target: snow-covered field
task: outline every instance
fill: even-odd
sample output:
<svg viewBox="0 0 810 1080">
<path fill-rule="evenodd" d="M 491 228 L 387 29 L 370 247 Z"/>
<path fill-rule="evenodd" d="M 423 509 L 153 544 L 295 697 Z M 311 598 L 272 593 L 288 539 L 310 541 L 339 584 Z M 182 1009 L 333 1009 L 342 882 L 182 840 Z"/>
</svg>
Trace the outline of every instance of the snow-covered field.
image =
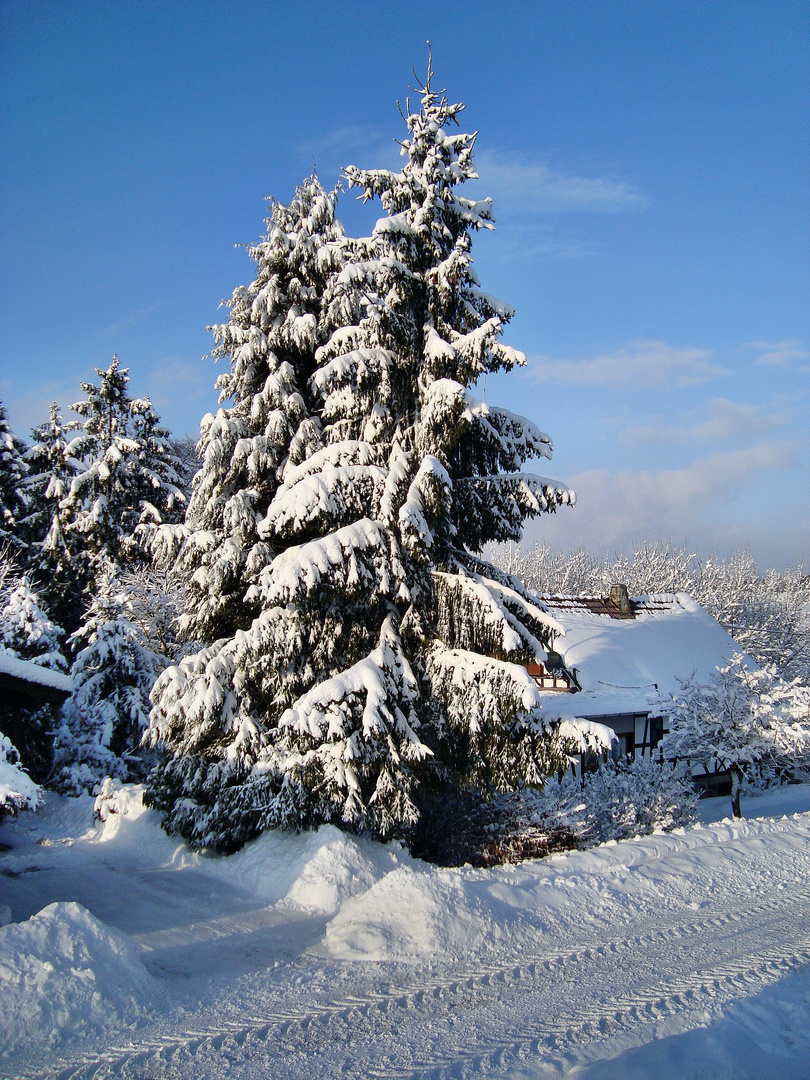
<svg viewBox="0 0 810 1080">
<path fill-rule="evenodd" d="M 401 849 L 351 838 L 330 827 L 302 836 L 268 834 L 231 858 L 202 858 L 162 833 L 153 814 L 142 810 L 136 790 L 104 824 L 92 824 L 92 801 L 47 797 L 43 810 L 0 826 L 0 924 L 0 975 L 0 1074 L 5 1077 L 274 1078 L 333 1077 L 528 1077 L 806 1079 L 810 1070 L 810 786 L 743 801 L 747 820 L 730 822 L 728 799 L 705 801 L 701 826 L 496 870 L 441 870 L 413 860 Z"/>
</svg>

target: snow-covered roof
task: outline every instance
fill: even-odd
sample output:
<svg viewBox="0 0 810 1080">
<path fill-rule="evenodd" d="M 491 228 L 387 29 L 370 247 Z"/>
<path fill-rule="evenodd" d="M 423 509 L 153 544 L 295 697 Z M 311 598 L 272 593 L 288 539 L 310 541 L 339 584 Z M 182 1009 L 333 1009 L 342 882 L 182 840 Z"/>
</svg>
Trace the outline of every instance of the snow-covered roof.
<svg viewBox="0 0 810 1080">
<path fill-rule="evenodd" d="M 549 612 L 565 629 L 565 634 L 555 639 L 554 648 L 561 656 L 567 669 L 574 672 L 582 692 L 571 695 L 566 704 L 573 715 L 588 717 L 648 711 L 660 695 L 665 696 L 679 688 L 679 681 L 693 676 L 707 680 L 739 649 L 724 628 L 686 593 L 641 596 L 632 600 L 629 611 L 623 612 L 601 598 L 562 596 L 541 596 Z M 557 708 L 561 703 L 554 691 L 547 691 L 550 700 L 554 694 Z"/>
<path fill-rule="evenodd" d="M 7 652 L 0 651 L 0 675 L 5 675 L 25 683 L 34 684 L 64 692 L 69 695 L 72 690 L 72 683 L 69 676 L 30 661 L 23 660 Z"/>
</svg>

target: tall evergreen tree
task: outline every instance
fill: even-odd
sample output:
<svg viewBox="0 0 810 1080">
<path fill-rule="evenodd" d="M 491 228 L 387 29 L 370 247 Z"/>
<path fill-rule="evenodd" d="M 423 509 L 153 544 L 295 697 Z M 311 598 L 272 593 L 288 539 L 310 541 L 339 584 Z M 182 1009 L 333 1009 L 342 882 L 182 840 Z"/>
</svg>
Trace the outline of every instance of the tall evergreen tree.
<svg viewBox="0 0 810 1080">
<path fill-rule="evenodd" d="M 553 480 L 520 471 L 525 460 L 551 456 L 551 441 L 527 420 L 477 401 L 470 389 L 481 375 L 523 362 L 523 356 L 499 342 L 511 310 L 479 289 L 470 257 L 471 232 L 492 226 L 491 202 L 466 199 L 454 189 L 475 174 L 472 159 L 475 136 L 445 132 L 463 108 L 432 90 L 430 71 L 419 111 L 408 115 L 402 172 L 346 169 L 346 180 L 368 199 L 380 197 L 386 213 L 370 237 L 347 245 L 347 262 L 325 285 L 321 298 L 334 329 L 317 350 L 309 386 L 318 438 L 287 462 L 268 506 L 254 526 L 268 553 L 257 573 L 242 575 L 244 614 L 253 620 L 163 674 L 153 693 L 152 739 L 167 748 L 171 760 L 153 779 L 152 798 L 166 813 L 167 826 L 202 844 L 234 846 L 264 827 L 335 821 L 380 835 L 407 834 L 419 818 L 420 785 L 435 779 L 488 792 L 541 781 L 586 734 L 576 723 L 555 731 L 523 663 L 546 657 L 545 646 L 557 626 L 517 582 L 484 563 L 477 553 L 488 540 L 518 538 L 524 519 L 572 501 L 571 492 Z"/>
</svg>

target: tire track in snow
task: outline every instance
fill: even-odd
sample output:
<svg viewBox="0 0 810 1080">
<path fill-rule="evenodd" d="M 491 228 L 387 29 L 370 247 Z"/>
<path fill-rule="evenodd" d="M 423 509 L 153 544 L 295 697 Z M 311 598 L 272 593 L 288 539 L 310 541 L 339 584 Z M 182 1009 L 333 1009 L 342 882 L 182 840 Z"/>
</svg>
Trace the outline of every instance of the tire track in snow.
<svg viewBox="0 0 810 1080">
<path fill-rule="evenodd" d="M 546 954 L 511 963 L 491 964 L 425 984 L 406 983 L 391 991 L 344 997 L 304 1010 L 286 1010 L 109 1048 L 103 1054 L 54 1063 L 46 1069 L 21 1075 L 44 1080 L 101 1080 L 108 1077 L 218 1076 L 217 1065 L 260 1069 L 256 1075 L 311 1076 L 315 1068 L 350 1076 L 395 1080 L 412 1077 L 485 1075 L 505 1063 L 530 1059 L 551 1061 L 581 1045 L 638 1026 L 748 996 L 810 960 L 810 930 L 805 929 L 809 895 L 779 892 L 769 900 L 759 898 L 735 911 L 700 917 L 626 937 Z M 407 1022 L 410 1035 L 422 1024 L 414 1054 L 397 1052 L 401 1022 Z M 672 974 L 663 976 L 651 962 L 666 953 Z M 695 942 L 703 946 L 700 969 L 693 971 Z M 753 945 L 740 960 L 741 941 L 749 937 Z M 451 1043 L 442 1027 L 447 1021 L 455 1025 Z M 341 1056 L 344 1037 L 352 1036 L 351 1050 Z M 475 1018 L 475 1011 L 488 1010 L 485 1024 Z M 627 991 L 616 996 L 615 987 L 623 979 Z"/>
</svg>

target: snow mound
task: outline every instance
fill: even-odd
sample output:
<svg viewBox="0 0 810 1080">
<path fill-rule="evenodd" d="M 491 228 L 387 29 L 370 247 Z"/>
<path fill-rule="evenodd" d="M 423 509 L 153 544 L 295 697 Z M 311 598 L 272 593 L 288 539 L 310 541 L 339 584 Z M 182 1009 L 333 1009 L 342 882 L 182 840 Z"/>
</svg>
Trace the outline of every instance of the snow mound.
<svg viewBox="0 0 810 1080">
<path fill-rule="evenodd" d="M 470 950 L 492 933 L 494 928 L 488 918 L 471 910 L 462 875 L 452 871 L 402 866 L 393 870 L 362 894 L 346 902 L 327 926 L 323 945 L 332 958 L 344 960 L 417 962 L 439 955 L 449 958 Z"/>
<path fill-rule="evenodd" d="M 314 912 L 330 915 L 337 911 L 346 900 L 366 890 L 408 856 L 392 845 L 384 845 L 347 834 L 333 826 L 322 826 L 315 831 L 298 834 L 287 832 L 268 831 L 232 856 L 199 860 L 199 870 L 237 883 L 267 903 L 288 902 Z"/>
<path fill-rule="evenodd" d="M 0 930 L 0 1042 L 6 1055 L 34 1042 L 52 1047 L 64 1039 L 137 1022 L 156 1001 L 155 984 L 138 957 L 137 946 L 126 936 L 104 925 L 78 903 L 54 902 L 23 923 L 11 923 Z"/>
<path fill-rule="evenodd" d="M 129 818 L 130 822 L 148 812 L 143 800 L 145 786 L 141 784 L 123 784 L 116 778 L 106 777 L 97 790 L 93 810 L 94 818 L 104 824 L 101 834 L 102 839 L 109 840 L 116 836 L 120 830 L 121 821 L 125 818 Z"/>
</svg>

